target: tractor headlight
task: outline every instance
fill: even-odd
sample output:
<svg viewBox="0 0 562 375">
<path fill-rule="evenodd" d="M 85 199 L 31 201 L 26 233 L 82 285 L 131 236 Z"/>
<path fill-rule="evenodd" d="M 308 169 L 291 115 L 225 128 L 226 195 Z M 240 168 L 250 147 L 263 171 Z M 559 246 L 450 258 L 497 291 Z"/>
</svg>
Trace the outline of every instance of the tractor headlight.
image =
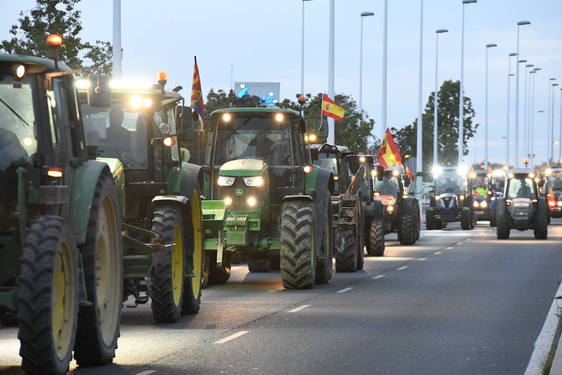
<svg viewBox="0 0 562 375">
<path fill-rule="evenodd" d="M 253 177 L 244 177 L 243 180 L 247 187 L 259 187 L 263 186 L 264 182 L 264 178 L 261 176 L 255 176 Z"/>
<path fill-rule="evenodd" d="M 486 201 L 482 201 L 480 204 L 481 209 L 482 208 L 486 208 L 487 207 L 487 203 Z"/>
<path fill-rule="evenodd" d="M 247 201 L 246 201 L 249 207 L 255 207 L 257 205 L 257 201 L 256 197 L 252 196 L 251 196 L 247 198 Z"/>
<path fill-rule="evenodd" d="M 229 176 L 219 176 L 217 182 L 219 186 L 231 186 L 233 185 L 235 181 L 235 177 Z"/>
<path fill-rule="evenodd" d="M 460 200 L 464 200 L 465 197 L 462 193 L 459 197 Z"/>
<path fill-rule="evenodd" d="M 473 207 L 478 208 L 479 206 L 479 202 L 478 201 L 474 201 L 473 203 Z"/>
<path fill-rule="evenodd" d="M 394 212 L 394 206 L 390 205 L 386 207 L 388 213 L 391 214 Z"/>
<path fill-rule="evenodd" d="M 562 201 L 558 201 L 557 204 L 559 207 L 562 207 Z"/>
<path fill-rule="evenodd" d="M 225 197 L 224 200 L 226 206 L 230 206 L 233 202 L 233 199 L 230 197 Z"/>
<path fill-rule="evenodd" d="M 436 201 L 440 199 L 441 198 L 440 195 L 435 195 L 435 199 Z"/>
</svg>

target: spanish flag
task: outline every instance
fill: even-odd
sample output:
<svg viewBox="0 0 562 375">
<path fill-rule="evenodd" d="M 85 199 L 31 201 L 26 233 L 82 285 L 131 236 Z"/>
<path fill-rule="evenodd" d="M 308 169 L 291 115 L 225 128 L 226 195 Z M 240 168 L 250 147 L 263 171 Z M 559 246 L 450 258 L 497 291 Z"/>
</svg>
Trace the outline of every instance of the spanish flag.
<svg viewBox="0 0 562 375">
<path fill-rule="evenodd" d="M 343 120 L 345 113 L 344 108 L 338 105 L 331 99 L 327 95 L 323 95 L 322 102 L 322 115 L 327 117 L 331 117 L 337 121 Z"/>
<path fill-rule="evenodd" d="M 388 168 L 392 166 L 402 166 L 402 158 L 399 150 L 395 142 L 392 134 L 390 129 L 386 129 L 384 140 L 379 150 L 377 155 L 377 159 L 380 165 L 384 168 Z"/>
<path fill-rule="evenodd" d="M 199 114 L 201 118 L 205 118 L 205 106 L 202 94 L 202 90 L 200 76 L 196 56 L 195 59 L 195 63 L 194 68 L 192 88 L 191 101 L 191 106 L 193 110 Z"/>
</svg>

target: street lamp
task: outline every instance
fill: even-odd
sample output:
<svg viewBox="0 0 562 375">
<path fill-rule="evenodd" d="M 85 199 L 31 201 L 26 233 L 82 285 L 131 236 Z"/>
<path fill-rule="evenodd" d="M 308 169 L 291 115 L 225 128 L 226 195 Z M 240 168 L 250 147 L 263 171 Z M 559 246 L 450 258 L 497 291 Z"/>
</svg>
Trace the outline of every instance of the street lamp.
<svg viewBox="0 0 562 375">
<path fill-rule="evenodd" d="M 361 16 L 360 45 L 360 62 L 359 85 L 359 109 L 361 114 L 363 111 L 363 59 L 364 61 L 363 54 L 363 21 L 365 17 L 374 16 L 374 12 L 363 12 L 359 15 Z"/>
<path fill-rule="evenodd" d="M 422 172 L 423 166 L 423 103 L 422 93 L 423 87 L 423 35 L 424 13 L 424 1 L 420 0 L 420 23 L 419 46 L 419 61 L 418 84 L 418 124 L 417 129 L 416 158 L 416 173 Z"/>
<path fill-rule="evenodd" d="M 465 9 L 464 5 L 469 4 L 477 3 L 477 0 L 463 0 L 462 3 L 461 43 L 461 69 L 459 103 L 459 127 L 458 150 L 458 164 L 461 165 L 463 161 L 464 151 L 464 48 L 465 19 Z"/>
<path fill-rule="evenodd" d="M 311 1 L 313 0 L 302 0 L 302 23 L 301 44 L 301 90 L 300 94 L 305 96 L 304 87 L 304 83 L 305 55 L 305 2 Z"/>
<path fill-rule="evenodd" d="M 561 100 L 560 103 L 560 126 L 559 145 L 559 160 L 562 164 L 562 88 L 560 94 L 560 98 Z"/>
<path fill-rule="evenodd" d="M 485 151 L 484 155 L 485 159 L 485 168 L 487 172 L 489 164 L 488 157 L 488 80 L 489 76 L 488 71 L 489 71 L 488 66 L 488 53 L 489 49 L 497 47 L 497 44 L 486 44 L 486 53 L 485 76 Z"/>
<path fill-rule="evenodd" d="M 382 70 L 382 84 L 381 88 L 382 92 L 381 99 L 381 107 L 382 105 L 381 114 L 381 142 L 383 141 L 385 132 L 388 125 L 387 120 L 387 82 L 388 42 L 388 0 L 384 0 L 383 15 L 383 27 Z"/>
<path fill-rule="evenodd" d="M 516 87 L 515 110 L 515 155 L 516 167 L 519 166 L 519 64 L 517 64 L 516 69 Z M 530 25 L 530 21 L 519 21 L 517 24 L 517 43 L 516 41 L 517 49 L 516 53 L 519 58 L 520 55 L 520 26 Z"/>
<path fill-rule="evenodd" d="M 436 32 L 436 40 L 435 75 L 435 80 L 434 103 L 434 118 L 433 141 L 433 165 L 436 166 L 438 165 L 438 103 L 439 99 L 438 76 L 438 72 L 439 42 L 439 34 L 446 33 L 449 31 L 446 29 L 437 29 Z"/>
<path fill-rule="evenodd" d="M 121 78 L 122 70 L 122 53 L 121 40 L 122 42 L 121 33 L 121 0 L 113 0 L 113 39 L 112 60 L 112 67 L 113 65 L 112 74 L 113 78 Z"/>
<path fill-rule="evenodd" d="M 511 78 L 513 75 L 511 72 L 511 58 L 518 55 L 515 53 L 510 53 L 508 56 L 508 68 L 507 91 L 507 106 L 506 123 L 507 121 L 506 128 L 507 132 L 506 141 L 506 165 L 509 166 L 510 164 L 510 140 L 511 130 L 510 123 L 511 107 L 510 109 L 511 103 Z"/>
<path fill-rule="evenodd" d="M 334 85 L 335 65 L 335 0 L 330 0 L 329 23 L 329 69 L 328 96 L 334 100 L 335 100 L 335 89 Z M 333 118 L 328 118 L 329 130 L 327 142 L 331 144 L 335 144 L 335 122 Z"/>
<path fill-rule="evenodd" d="M 535 91 L 536 83 L 536 73 L 539 73 L 542 69 L 537 67 L 533 69 L 534 74 L 533 76 L 531 92 L 531 114 L 529 135 L 530 149 L 530 153 L 534 155 L 534 150 L 535 130 L 534 132 L 535 126 L 535 97 L 536 89 Z"/>
<path fill-rule="evenodd" d="M 524 139 L 523 146 L 524 154 L 528 154 L 528 106 L 529 98 L 528 94 L 529 86 L 529 69 L 535 66 L 532 64 L 525 64 L 525 75 L 524 98 L 524 106 L 523 127 L 524 125 L 523 132 Z"/>
<path fill-rule="evenodd" d="M 552 86 L 551 105 L 551 115 L 550 138 L 551 142 L 550 143 L 550 147 L 549 162 L 553 162 L 554 152 L 554 121 L 555 99 L 554 101 L 555 95 L 555 88 L 560 85 L 557 83 L 552 83 L 551 86 Z"/>
</svg>

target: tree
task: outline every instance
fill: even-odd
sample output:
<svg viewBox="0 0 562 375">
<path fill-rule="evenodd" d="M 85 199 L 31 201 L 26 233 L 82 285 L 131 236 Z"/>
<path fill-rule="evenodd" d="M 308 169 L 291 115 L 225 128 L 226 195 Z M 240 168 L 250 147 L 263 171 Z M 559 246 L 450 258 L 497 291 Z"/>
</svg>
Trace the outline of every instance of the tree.
<svg viewBox="0 0 562 375">
<path fill-rule="evenodd" d="M 111 72 L 111 64 L 112 48 L 110 42 L 98 41 L 91 43 L 82 41 L 80 34 L 82 27 L 80 18 L 81 12 L 75 9 L 76 5 L 80 0 L 37 0 L 37 6 L 28 12 L 20 12 L 17 24 L 11 26 L 9 31 L 11 38 L 0 43 L 0 49 L 7 53 L 23 54 L 51 58 L 57 57 L 72 69 L 86 68 L 107 73 Z M 46 36 L 54 33 L 63 36 L 64 43 L 56 52 L 58 56 L 54 56 L 54 52 L 46 43 Z"/>
<path fill-rule="evenodd" d="M 219 90 L 215 92 L 212 88 L 207 95 L 207 99 L 205 105 L 206 111 L 208 116 L 216 109 L 232 107 L 259 107 L 261 103 L 260 97 L 247 95 L 240 98 L 235 94 L 233 90 L 229 90 L 228 93 L 223 90 Z"/>
<path fill-rule="evenodd" d="M 344 108 L 346 112 L 343 121 L 335 121 L 335 138 L 336 144 L 345 145 L 355 152 L 365 152 L 369 151 L 369 147 L 373 140 L 372 133 L 375 123 L 373 119 L 369 119 L 365 114 L 358 111 L 356 100 L 346 95 L 336 95 L 335 99 L 336 103 Z M 303 108 L 305 118 L 320 118 L 322 98 L 322 93 L 313 97 L 307 93 L 307 101 Z M 289 99 L 285 99 L 277 105 L 282 108 L 288 108 L 300 111 L 302 106 L 296 102 Z"/>
<path fill-rule="evenodd" d="M 459 130 L 459 94 L 460 82 L 448 80 L 443 82 L 439 91 L 438 126 L 438 160 L 441 165 L 458 164 L 458 150 L 457 145 Z M 423 116 L 423 149 L 424 171 L 429 171 L 433 161 L 433 134 L 435 93 L 433 91 L 428 99 Z M 417 118 L 414 122 L 400 129 L 392 129 L 397 143 L 402 153 L 416 156 L 417 132 L 418 121 Z M 463 138 L 464 148 L 464 155 L 468 154 L 467 144 L 470 139 L 475 136 L 478 125 L 473 122 L 475 114 L 471 99 L 465 95 L 464 100 L 464 134 Z"/>
</svg>

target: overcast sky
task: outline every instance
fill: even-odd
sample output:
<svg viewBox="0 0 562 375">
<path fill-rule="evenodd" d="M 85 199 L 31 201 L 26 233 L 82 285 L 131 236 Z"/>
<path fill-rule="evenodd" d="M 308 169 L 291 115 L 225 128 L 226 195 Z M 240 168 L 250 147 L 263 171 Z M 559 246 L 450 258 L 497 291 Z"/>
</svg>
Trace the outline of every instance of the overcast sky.
<svg viewBox="0 0 562 375">
<path fill-rule="evenodd" d="M 157 71 L 167 70 L 171 84 L 182 84 L 185 88 L 184 95 L 189 96 L 194 54 L 198 57 L 204 91 L 230 88 L 230 70 L 233 63 L 235 81 L 280 81 L 282 97 L 293 98 L 300 89 L 300 64 L 301 0 L 210 0 L 202 1 L 180 0 L 123 0 L 123 68 L 125 76 L 154 78 Z M 507 72 L 507 54 L 515 51 L 517 21 L 530 20 L 532 25 L 521 28 L 521 57 L 543 69 L 537 76 L 537 110 L 548 110 L 548 78 L 555 77 L 562 81 L 562 0 L 479 0 L 478 4 L 467 5 L 466 13 L 465 92 L 472 100 L 477 113 L 476 122 L 484 124 L 484 80 L 485 44 L 496 43 L 500 46 L 490 50 L 490 94 L 489 98 L 490 156 L 492 160 L 504 162 L 505 152 Z M 360 12 L 373 10 L 376 16 L 365 19 L 365 57 L 364 108 L 379 125 L 381 106 L 381 69 L 383 0 L 336 0 L 336 92 L 358 96 Z M 389 0 L 389 77 L 388 120 L 390 126 L 402 127 L 417 117 L 419 26 L 419 0 Z M 449 34 L 442 34 L 440 45 L 440 80 L 460 78 L 460 38 L 461 0 L 425 0 L 424 67 L 424 103 L 434 87 L 435 29 L 448 28 Z M 315 0 L 306 3 L 306 92 L 327 91 L 328 47 L 328 0 Z M 87 41 L 112 40 L 112 0 L 83 0 L 80 5 L 84 28 L 82 36 Z M 20 11 L 32 9 L 35 0 L 3 0 L 0 16 L 0 38 L 4 39 Z M 540 160 L 546 157 L 547 113 L 536 115 L 535 150 Z M 483 127 L 471 145 L 470 161 L 483 159 Z M 560 127 L 560 89 L 557 89 L 555 116 L 557 135 Z"/>
</svg>

